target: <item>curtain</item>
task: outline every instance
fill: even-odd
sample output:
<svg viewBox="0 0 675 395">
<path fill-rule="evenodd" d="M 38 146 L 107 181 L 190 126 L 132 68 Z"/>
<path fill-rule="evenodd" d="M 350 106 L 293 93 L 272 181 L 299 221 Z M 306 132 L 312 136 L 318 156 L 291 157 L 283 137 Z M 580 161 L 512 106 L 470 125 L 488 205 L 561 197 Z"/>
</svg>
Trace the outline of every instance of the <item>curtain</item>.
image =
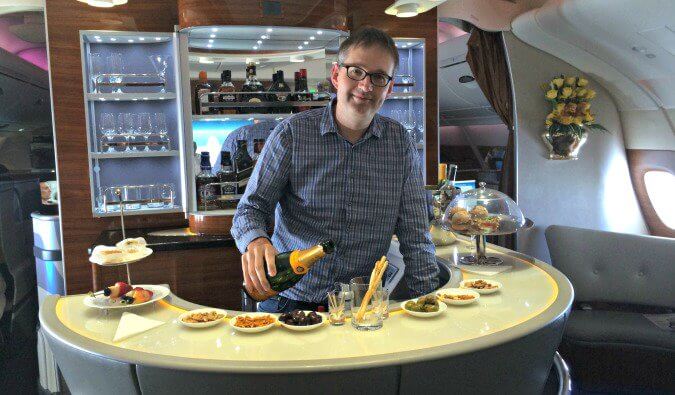
<svg viewBox="0 0 675 395">
<path fill-rule="evenodd" d="M 505 155 L 501 172 L 500 183 L 500 190 L 515 199 L 515 186 L 513 181 L 514 169 L 514 140 L 513 107 L 510 76 L 501 32 L 487 32 L 474 27 L 468 42 L 468 51 L 466 60 L 470 67 L 476 81 L 491 105 L 509 131 Z"/>
<path fill-rule="evenodd" d="M 508 138 L 501 173 L 499 189 L 515 200 L 516 193 L 514 179 L 514 139 L 513 106 L 510 76 L 504 48 L 502 32 L 487 32 L 474 27 L 467 44 L 468 50 L 466 59 L 476 81 L 491 105 L 508 129 Z M 515 238 L 511 236 L 499 237 L 498 244 L 511 249 L 515 249 Z"/>
</svg>

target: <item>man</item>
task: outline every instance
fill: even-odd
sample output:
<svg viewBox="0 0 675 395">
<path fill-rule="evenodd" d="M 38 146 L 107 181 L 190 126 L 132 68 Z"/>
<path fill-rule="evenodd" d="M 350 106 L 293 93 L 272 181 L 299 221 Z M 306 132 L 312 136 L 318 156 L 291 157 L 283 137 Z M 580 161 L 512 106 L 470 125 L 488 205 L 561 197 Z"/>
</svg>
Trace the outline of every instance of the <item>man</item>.
<svg viewBox="0 0 675 395">
<path fill-rule="evenodd" d="M 398 64 L 398 53 L 392 39 L 379 29 L 367 28 L 355 33 L 340 46 L 337 64 L 332 67 L 331 80 L 337 91 L 337 96 L 325 108 L 302 112 L 281 122 L 268 139 L 234 217 L 232 233 L 241 252 L 244 281 L 259 292 L 268 293 L 271 289 L 265 275 L 265 269 L 272 276 L 276 274 L 274 259 L 277 252 L 309 247 L 327 239 L 335 241 L 336 251 L 315 264 L 299 283 L 275 297 L 259 304 L 259 311 L 278 312 L 310 308 L 325 302 L 327 291 L 333 288 L 335 282 L 348 282 L 351 278 L 370 274 L 377 259 L 387 253 L 393 233 L 397 235 L 406 266 L 405 279 L 412 294 L 416 296 L 430 292 L 436 288 L 438 269 L 435 262 L 435 251 L 429 233 L 425 193 L 423 186 L 420 160 L 413 141 L 399 123 L 377 114 L 393 86 L 392 77 Z M 265 230 L 271 214 L 275 213 L 275 227 L 271 243 Z"/>
</svg>

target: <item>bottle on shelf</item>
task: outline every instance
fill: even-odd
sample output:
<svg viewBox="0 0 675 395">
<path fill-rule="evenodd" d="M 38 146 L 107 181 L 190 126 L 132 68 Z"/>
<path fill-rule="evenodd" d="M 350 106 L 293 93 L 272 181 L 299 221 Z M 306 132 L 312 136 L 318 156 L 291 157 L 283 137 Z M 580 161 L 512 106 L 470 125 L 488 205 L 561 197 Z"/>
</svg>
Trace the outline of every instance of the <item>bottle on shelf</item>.
<svg viewBox="0 0 675 395">
<path fill-rule="evenodd" d="M 248 62 L 246 69 L 247 78 L 242 88 L 242 96 L 241 101 L 251 103 L 261 103 L 265 99 L 264 88 L 262 83 L 257 79 L 256 72 L 256 67 L 254 62 Z M 264 113 L 265 108 L 253 107 L 244 107 L 242 113 Z"/>
<path fill-rule="evenodd" d="M 300 69 L 299 74 L 299 86 L 298 101 L 310 101 L 311 99 L 308 89 L 307 80 L 307 69 Z M 297 108 L 299 112 L 304 111 L 311 108 L 308 106 L 302 106 Z"/>
<path fill-rule="evenodd" d="M 219 179 L 211 173 L 212 167 L 210 161 L 210 154 L 206 151 L 201 152 L 200 172 L 197 174 L 196 179 L 197 209 L 200 211 L 206 211 L 214 208 L 213 204 L 216 198 L 216 186 Z"/>
<path fill-rule="evenodd" d="M 221 159 L 220 168 L 216 174 L 220 187 L 219 192 L 218 203 L 218 208 L 231 208 L 236 207 L 237 201 L 236 197 L 238 184 L 236 174 L 232 163 L 231 156 L 229 151 L 221 151 Z"/>
<path fill-rule="evenodd" d="M 275 96 L 274 101 L 281 102 L 285 102 L 290 100 L 291 92 L 290 86 L 285 82 L 283 70 L 276 71 L 277 76 L 273 91 L 275 92 Z M 279 107 L 277 112 L 282 113 L 292 113 L 292 107 L 287 107 Z"/>
<path fill-rule="evenodd" d="M 272 76 L 272 82 L 269 86 L 267 90 L 266 101 L 271 102 L 276 102 L 277 98 L 273 91 L 275 91 L 278 78 L 278 72 L 275 72 Z M 276 113 L 278 112 L 276 108 L 274 107 L 270 107 L 272 108 L 268 108 L 268 113 Z"/>
<path fill-rule="evenodd" d="M 294 87 L 293 94 L 290 95 L 291 100 L 294 101 L 299 101 L 299 93 L 301 89 L 300 76 L 300 72 L 298 71 L 294 73 Z"/>
<path fill-rule="evenodd" d="M 311 268 L 314 264 L 327 255 L 333 253 L 335 249 L 334 241 L 328 240 L 307 249 L 283 252 L 275 256 L 275 264 L 277 272 L 275 276 L 270 276 L 266 273 L 267 279 L 273 291 L 269 293 L 260 293 L 256 291 L 246 283 L 243 284 L 244 291 L 252 298 L 257 301 L 263 301 L 295 285 Z"/>
<path fill-rule="evenodd" d="M 236 95 L 234 93 L 236 90 L 234 85 L 231 81 L 231 70 L 224 70 L 221 74 L 221 84 L 218 90 L 219 95 L 216 95 L 216 101 L 224 103 L 233 103 L 237 101 Z M 225 114 L 236 114 L 237 112 L 236 108 L 220 108 L 218 113 Z"/>
<path fill-rule="evenodd" d="M 243 194 L 255 164 L 248 151 L 246 140 L 237 140 L 237 148 L 234 155 L 234 169 L 236 173 L 237 182 L 238 182 L 237 194 Z"/>
<path fill-rule="evenodd" d="M 202 70 L 199 73 L 199 80 L 195 87 L 194 96 L 194 107 L 193 111 L 197 114 L 210 114 L 210 108 L 203 104 L 208 103 L 213 100 L 209 94 L 213 91 L 212 86 L 208 83 L 208 79 L 206 71 Z"/>
</svg>

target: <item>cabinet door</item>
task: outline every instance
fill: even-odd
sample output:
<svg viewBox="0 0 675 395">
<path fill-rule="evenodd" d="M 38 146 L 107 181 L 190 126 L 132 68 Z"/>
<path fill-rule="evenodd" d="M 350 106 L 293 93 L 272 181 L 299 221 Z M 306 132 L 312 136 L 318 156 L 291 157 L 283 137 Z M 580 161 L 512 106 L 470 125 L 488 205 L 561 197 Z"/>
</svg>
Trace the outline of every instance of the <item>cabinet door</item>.
<svg viewBox="0 0 675 395">
<path fill-rule="evenodd" d="M 188 213 L 196 211 L 195 160 L 195 148 L 192 130 L 192 91 L 190 86 L 190 82 L 188 32 L 178 32 L 176 36 L 177 55 L 176 59 L 179 59 L 177 76 L 180 80 L 177 84 L 180 88 L 182 93 L 180 99 L 182 117 L 181 134 L 182 154 L 181 158 L 183 165 L 182 185 L 184 200 L 184 212 Z"/>
</svg>

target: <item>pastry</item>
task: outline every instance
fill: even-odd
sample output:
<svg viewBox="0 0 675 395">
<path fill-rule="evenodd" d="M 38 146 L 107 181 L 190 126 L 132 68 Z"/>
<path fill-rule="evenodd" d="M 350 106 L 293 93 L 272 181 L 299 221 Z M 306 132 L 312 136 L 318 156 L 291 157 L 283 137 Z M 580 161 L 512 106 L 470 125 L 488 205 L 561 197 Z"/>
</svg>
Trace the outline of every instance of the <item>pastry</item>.
<svg viewBox="0 0 675 395">
<path fill-rule="evenodd" d="M 484 218 L 488 216 L 488 211 L 484 206 L 476 205 L 470 212 L 471 215 L 478 218 Z"/>
<path fill-rule="evenodd" d="M 452 216 L 452 224 L 451 226 L 453 230 L 464 231 L 468 229 L 471 223 L 471 216 L 466 212 L 461 212 L 461 211 Z"/>
</svg>

